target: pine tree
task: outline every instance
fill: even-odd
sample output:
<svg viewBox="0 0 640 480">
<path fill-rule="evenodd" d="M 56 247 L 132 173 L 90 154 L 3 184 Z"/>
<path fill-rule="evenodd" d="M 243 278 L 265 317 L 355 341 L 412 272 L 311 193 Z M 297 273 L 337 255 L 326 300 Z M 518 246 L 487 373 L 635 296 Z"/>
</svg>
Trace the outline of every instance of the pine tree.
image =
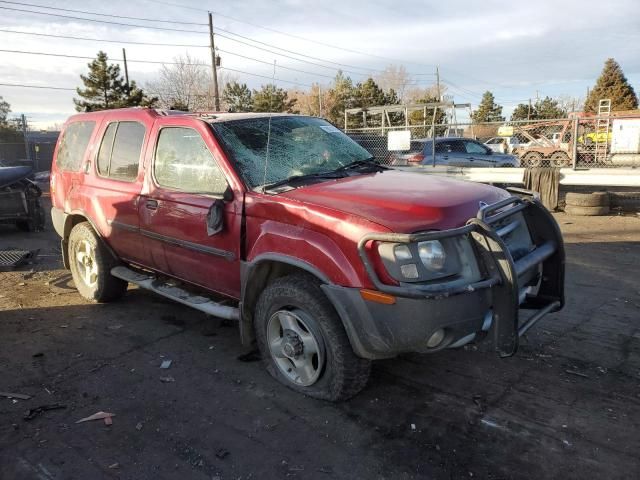
<svg viewBox="0 0 640 480">
<path fill-rule="evenodd" d="M 511 117 L 511 121 L 526 120 L 533 118 L 535 114 L 532 106 L 525 104 L 521 103 L 516 106 L 513 111 Z"/>
<path fill-rule="evenodd" d="M 490 91 L 486 91 L 483 95 L 477 110 L 472 113 L 472 120 L 476 123 L 499 121 L 504 121 L 504 117 L 502 115 L 502 106 L 495 103 L 495 97 Z"/>
<path fill-rule="evenodd" d="M 266 84 L 268 85 L 263 85 L 261 89 L 253 91 L 253 111 L 258 112 L 283 112 L 294 113 L 295 99 L 288 99 L 288 95 L 286 91 L 272 84 Z"/>
<path fill-rule="evenodd" d="M 595 86 L 589 93 L 584 105 L 584 111 L 597 113 L 600 99 L 611 99 L 611 107 L 612 111 L 621 111 L 634 109 L 638 108 L 638 99 L 634 90 L 626 78 L 619 64 L 612 57 L 605 61 L 604 67 L 600 76 L 597 80 Z"/>
<path fill-rule="evenodd" d="M 250 112 L 253 107 L 252 96 L 251 91 L 245 83 L 241 84 L 235 81 L 226 84 L 222 96 L 224 102 L 228 105 L 229 111 L 234 112 Z"/>
<path fill-rule="evenodd" d="M 344 113 L 345 109 L 352 108 L 354 99 L 354 88 L 353 83 L 350 77 L 344 75 L 342 71 L 339 71 L 333 81 L 332 87 L 328 91 L 326 96 L 327 110 L 327 119 L 331 122 L 337 125 L 342 125 L 344 122 Z"/>
<path fill-rule="evenodd" d="M 131 81 L 128 89 L 120 73 L 120 67 L 116 64 L 109 64 L 107 54 L 100 51 L 95 60 L 88 64 L 89 70 L 88 75 L 80 75 L 85 88 L 77 88 L 77 93 L 82 98 L 73 100 L 77 111 L 93 111 L 136 106 L 152 106 L 158 99 L 154 97 L 148 98 L 140 88 L 136 85 L 135 81 Z"/>
<path fill-rule="evenodd" d="M 0 96 L 0 126 L 6 125 L 7 119 L 7 117 L 11 110 L 10 108 L 10 104 L 4 100 L 2 96 Z"/>
</svg>

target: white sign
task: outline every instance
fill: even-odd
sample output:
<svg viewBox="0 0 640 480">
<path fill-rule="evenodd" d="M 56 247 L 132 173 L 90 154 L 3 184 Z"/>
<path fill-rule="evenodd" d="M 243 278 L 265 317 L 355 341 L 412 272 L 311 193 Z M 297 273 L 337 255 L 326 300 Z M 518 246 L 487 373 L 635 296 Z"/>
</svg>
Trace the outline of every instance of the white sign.
<svg viewBox="0 0 640 480">
<path fill-rule="evenodd" d="M 497 131 L 498 136 L 505 137 L 513 136 L 514 132 L 514 130 L 513 126 L 500 126 L 498 129 L 498 133 Z"/>
<path fill-rule="evenodd" d="M 408 129 L 404 131 L 388 131 L 388 144 L 387 149 L 390 151 L 405 151 L 410 150 L 411 138 L 411 133 Z"/>
</svg>

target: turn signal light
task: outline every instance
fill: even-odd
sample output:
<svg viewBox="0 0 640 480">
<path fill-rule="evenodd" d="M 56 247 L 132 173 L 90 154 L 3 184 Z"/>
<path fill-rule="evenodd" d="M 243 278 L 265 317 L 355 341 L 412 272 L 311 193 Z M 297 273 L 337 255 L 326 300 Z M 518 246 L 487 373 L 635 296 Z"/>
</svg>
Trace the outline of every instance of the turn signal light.
<svg viewBox="0 0 640 480">
<path fill-rule="evenodd" d="M 385 293 L 374 290 L 365 289 L 361 289 L 360 293 L 363 299 L 382 304 L 388 305 L 392 305 L 396 303 L 396 297 Z"/>
</svg>

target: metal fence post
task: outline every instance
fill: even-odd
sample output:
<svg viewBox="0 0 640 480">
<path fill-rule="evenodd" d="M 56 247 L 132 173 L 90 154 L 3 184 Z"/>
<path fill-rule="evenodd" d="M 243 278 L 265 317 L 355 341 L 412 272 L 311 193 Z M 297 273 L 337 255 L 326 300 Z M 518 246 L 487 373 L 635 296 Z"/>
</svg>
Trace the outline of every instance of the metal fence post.
<svg viewBox="0 0 640 480">
<path fill-rule="evenodd" d="M 578 117 L 575 117 L 573 126 L 572 131 L 572 167 L 575 171 L 577 164 L 577 160 L 578 152 L 577 154 L 578 132 L 579 121 Z"/>
</svg>

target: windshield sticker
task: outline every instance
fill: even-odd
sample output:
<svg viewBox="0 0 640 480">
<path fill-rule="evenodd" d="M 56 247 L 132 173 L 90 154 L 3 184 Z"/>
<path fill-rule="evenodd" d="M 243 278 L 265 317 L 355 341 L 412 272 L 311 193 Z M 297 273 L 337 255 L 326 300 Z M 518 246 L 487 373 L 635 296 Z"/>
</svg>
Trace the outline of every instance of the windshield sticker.
<svg viewBox="0 0 640 480">
<path fill-rule="evenodd" d="M 339 129 L 332 125 L 322 125 L 319 127 L 323 130 L 328 133 L 339 133 L 340 131 Z"/>
</svg>

